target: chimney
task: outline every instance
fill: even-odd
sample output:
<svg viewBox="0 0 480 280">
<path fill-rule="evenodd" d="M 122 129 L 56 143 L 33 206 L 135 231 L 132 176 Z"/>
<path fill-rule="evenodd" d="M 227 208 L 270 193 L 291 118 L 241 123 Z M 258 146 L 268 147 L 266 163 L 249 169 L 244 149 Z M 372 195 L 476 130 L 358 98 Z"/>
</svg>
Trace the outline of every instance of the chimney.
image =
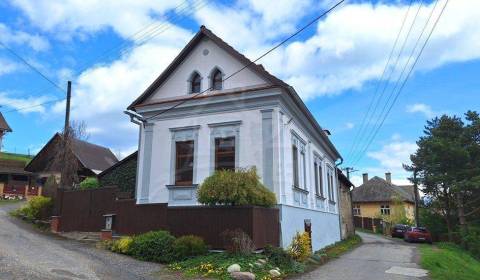
<svg viewBox="0 0 480 280">
<path fill-rule="evenodd" d="M 363 176 L 363 184 L 367 183 L 368 179 L 368 173 L 364 173 L 362 174 Z"/>
<path fill-rule="evenodd" d="M 388 183 L 391 184 L 392 184 L 391 177 L 391 173 L 390 172 L 386 172 L 385 174 L 385 178 Z"/>
</svg>

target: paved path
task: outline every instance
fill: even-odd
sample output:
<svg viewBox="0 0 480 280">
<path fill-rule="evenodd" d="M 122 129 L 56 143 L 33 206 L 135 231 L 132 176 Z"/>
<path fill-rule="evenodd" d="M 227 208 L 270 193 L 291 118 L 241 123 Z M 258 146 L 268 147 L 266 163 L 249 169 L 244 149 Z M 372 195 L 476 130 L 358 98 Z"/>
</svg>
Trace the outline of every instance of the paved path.
<svg viewBox="0 0 480 280">
<path fill-rule="evenodd" d="M 30 225 L 9 216 L 8 212 L 19 204 L 0 204 L 0 279 L 5 280 L 13 279 L 17 280 L 22 279 L 34 280 L 41 279 L 103 279 L 156 279 L 155 274 L 161 269 L 161 265 L 137 261 L 131 258 L 95 248 L 90 244 L 67 240 L 48 234 L 40 233 Z"/>
<path fill-rule="evenodd" d="M 307 274 L 301 276 L 299 279 L 325 279 L 346 280 L 350 279 L 361 280 L 369 280 L 373 279 L 380 280 L 429 279 L 425 275 L 426 271 L 421 270 L 418 264 L 419 258 L 417 250 L 417 245 L 407 243 L 400 239 L 391 239 L 378 235 L 363 233 L 357 233 L 363 238 L 363 244 L 352 251 L 342 256 L 338 259 L 330 262 Z M 420 277 L 412 276 L 416 275 Z"/>
</svg>

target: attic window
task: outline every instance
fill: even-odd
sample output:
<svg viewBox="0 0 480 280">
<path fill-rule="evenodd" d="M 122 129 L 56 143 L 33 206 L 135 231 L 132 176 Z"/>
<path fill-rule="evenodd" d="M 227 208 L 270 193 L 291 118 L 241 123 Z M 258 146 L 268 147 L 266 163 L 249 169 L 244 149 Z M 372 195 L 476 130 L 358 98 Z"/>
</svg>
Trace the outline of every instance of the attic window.
<svg viewBox="0 0 480 280">
<path fill-rule="evenodd" d="M 219 69 L 215 69 L 212 76 L 211 81 L 211 86 L 212 90 L 221 90 L 222 88 L 222 78 L 223 74 L 222 73 Z"/>
<path fill-rule="evenodd" d="M 201 89 L 201 78 L 199 74 L 198 73 L 194 73 L 191 79 L 191 88 L 190 92 L 193 93 L 200 93 Z"/>
</svg>

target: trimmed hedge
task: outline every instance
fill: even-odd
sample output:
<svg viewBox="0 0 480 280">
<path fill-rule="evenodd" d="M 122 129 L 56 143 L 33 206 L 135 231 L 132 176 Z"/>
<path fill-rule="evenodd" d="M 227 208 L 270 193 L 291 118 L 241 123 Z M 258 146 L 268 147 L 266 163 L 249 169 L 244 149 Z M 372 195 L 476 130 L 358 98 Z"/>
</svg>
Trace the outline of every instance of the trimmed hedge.
<svg viewBox="0 0 480 280">
<path fill-rule="evenodd" d="M 197 236 L 191 235 L 187 235 L 178 238 L 174 241 L 173 246 L 174 255 L 176 260 L 183 260 L 189 257 L 191 257 L 206 254 L 207 252 L 207 247 L 203 239 Z"/>
<path fill-rule="evenodd" d="M 173 249 L 173 245 L 175 238 L 169 232 L 165 231 L 151 231 L 144 234 L 138 235 L 133 237 L 133 241 L 129 245 L 128 253 L 134 257 L 141 260 L 157 262 L 164 263 L 168 263 L 175 260 L 175 255 Z"/>
<path fill-rule="evenodd" d="M 198 193 L 198 201 L 201 203 L 212 206 L 217 205 L 226 205 L 230 206 L 241 205 L 248 205 L 270 207 L 274 206 L 276 203 L 276 199 L 275 194 L 266 188 L 260 181 L 255 168 L 249 169 L 241 169 L 234 171 L 225 170 L 217 171 L 212 175 L 206 178 L 199 188 Z"/>
</svg>

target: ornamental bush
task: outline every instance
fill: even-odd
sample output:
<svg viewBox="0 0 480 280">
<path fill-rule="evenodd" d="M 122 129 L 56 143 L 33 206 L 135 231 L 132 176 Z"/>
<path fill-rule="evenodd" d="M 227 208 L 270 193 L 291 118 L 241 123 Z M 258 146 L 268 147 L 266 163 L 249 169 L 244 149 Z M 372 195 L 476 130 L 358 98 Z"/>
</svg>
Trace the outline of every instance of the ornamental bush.
<svg viewBox="0 0 480 280">
<path fill-rule="evenodd" d="M 267 189 L 260 181 L 255 168 L 249 169 L 240 169 L 235 171 L 225 170 L 217 171 L 212 175 L 206 178 L 199 188 L 198 193 L 198 202 L 208 205 L 227 205 L 231 206 L 240 205 L 249 205 L 271 207 L 276 204 L 276 199 L 274 193 Z"/>
<path fill-rule="evenodd" d="M 291 257 L 295 260 L 300 262 L 304 262 L 305 261 L 312 255 L 311 246 L 311 241 L 308 233 L 306 232 L 301 233 L 297 232 L 293 239 L 291 244 L 288 248 L 288 252 Z"/>
<path fill-rule="evenodd" d="M 174 260 L 173 244 L 176 239 L 166 231 L 151 231 L 140 235 L 134 236 L 129 249 L 129 254 L 136 258 L 141 260 L 157 262 L 164 263 L 168 263 Z"/>
<path fill-rule="evenodd" d="M 79 188 L 82 190 L 99 188 L 100 186 L 98 179 L 94 177 L 87 177 L 80 183 Z"/>
<path fill-rule="evenodd" d="M 173 246 L 173 250 L 176 260 L 183 260 L 189 257 L 203 255 L 207 253 L 207 247 L 203 239 L 197 236 L 191 235 L 187 235 L 178 238 L 174 241 Z"/>
<path fill-rule="evenodd" d="M 27 204 L 22 207 L 15 212 L 15 214 L 23 216 L 30 220 L 38 220 L 49 217 L 53 208 L 53 202 L 51 198 L 40 196 L 35 196 L 30 199 Z"/>
</svg>

